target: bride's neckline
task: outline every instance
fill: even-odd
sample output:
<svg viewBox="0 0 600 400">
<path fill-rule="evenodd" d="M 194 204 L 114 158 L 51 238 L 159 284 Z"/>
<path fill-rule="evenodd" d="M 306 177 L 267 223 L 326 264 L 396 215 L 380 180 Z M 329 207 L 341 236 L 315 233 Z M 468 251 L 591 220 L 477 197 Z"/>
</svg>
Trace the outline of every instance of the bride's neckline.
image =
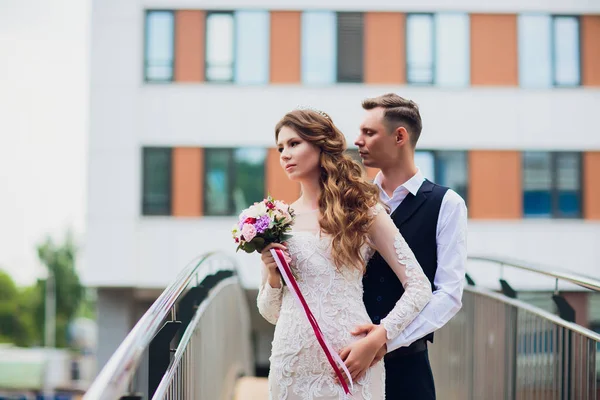
<svg viewBox="0 0 600 400">
<path fill-rule="evenodd" d="M 298 215 L 310 214 L 311 213 L 317 212 L 319 211 L 318 207 L 317 209 L 303 211 L 299 212 L 295 211 L 295 214 Z"/>
<path fill-rule="evenodd" d="M 322 235 L 320 231 L 306 230 L 293 230 L 293 228 L 290 232 L 291 236 L 294 237 L 300 235 L 304 235 L 315 238 L 316 239 L 320 241 L 328 237 L 326 235 Z"/>
</svg>

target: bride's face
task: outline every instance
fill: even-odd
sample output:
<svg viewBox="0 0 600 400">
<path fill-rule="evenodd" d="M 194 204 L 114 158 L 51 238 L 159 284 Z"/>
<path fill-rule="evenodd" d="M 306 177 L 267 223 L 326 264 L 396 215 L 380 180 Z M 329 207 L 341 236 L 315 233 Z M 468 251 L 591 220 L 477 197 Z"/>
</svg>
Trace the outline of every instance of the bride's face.
<svg viewBox="0 0 600 400">
<path fill-rule="evenodd" d="M 319 147 L 303 139 L 291 128 L 284 126 L 279 132 L 277 143 L 278 149 L 280 153 L 280 163 L 290 180 L 302 180 L 318 178 L 319 175 L 320 151 Z"/>
</svg>

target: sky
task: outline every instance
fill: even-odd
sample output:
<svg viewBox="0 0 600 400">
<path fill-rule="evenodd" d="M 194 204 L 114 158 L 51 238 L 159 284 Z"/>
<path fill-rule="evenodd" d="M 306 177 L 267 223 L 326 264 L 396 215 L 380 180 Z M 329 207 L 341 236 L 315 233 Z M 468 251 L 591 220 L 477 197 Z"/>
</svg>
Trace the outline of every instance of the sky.
<svg viewBox="0 0 600 400">
<path fill-rule="evenodd" d="M 69 228 L 73 231 L 77 240 L 82 242 L 85 229 L 86 162 L 89 106 L 88 52 L 90 9 L 89 0 L 0 0 L 0 269 L 7 271 L 19 285 L 30 284 L 43 275 L 44 269 L 37 260 L 36 246 L 49 235 L 56 241 L 61 241 Z"/>
</svg>

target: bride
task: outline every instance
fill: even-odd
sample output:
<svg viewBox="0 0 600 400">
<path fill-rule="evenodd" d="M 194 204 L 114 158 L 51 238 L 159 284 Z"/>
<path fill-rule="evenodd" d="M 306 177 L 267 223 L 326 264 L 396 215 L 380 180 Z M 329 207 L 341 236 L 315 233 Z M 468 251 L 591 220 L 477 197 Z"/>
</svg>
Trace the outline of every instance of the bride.
<svg viewBox="0 0 600 400">
<path fill-rule="evenodd" d="M 345 138 L 326 113 L 314 110 L 293 110 L 276 125 L 275 133 L 281 164 L 289 178 L 301 183 L 301 197 L 291 205 L 296 214 L 291 238 L 284 244 L 272 244 L 262 252 L 263 278 L 257 299 L 258 310 L 268 322 L 276 325 L 270 360 L 269 387 L 270 398 L 296 400 L 328 399 L 385 399 L 385 373 L 383 360 L 376 363 L 356 382 L 350 396 L 345 395 L 303 312 L 288 289 L 282 285 L 281 277 L 269 250 L 274 247 L 284 250 L 286 258 L 296 273 L 300 289 L 317 320 L 325 337 L 337 353 L 349 346 L 373 346 L 378 349 L 387 341 L 396 337 L 418 314 L 432 297 L 431 286 L 412 252 L 379 200 L 378 188 L 365 179 L 361 166 L 344 153 L 346 149 Z M 403 284 L 405 293 L 375 331 L 367 337 L 351 336 L 354 327 L 371 322 L 363 302 L 362 278 L 367 261 L 376 250 L 381 254 Z M 348 368 L 354 380 L 358 372 Z"/>
</svg>

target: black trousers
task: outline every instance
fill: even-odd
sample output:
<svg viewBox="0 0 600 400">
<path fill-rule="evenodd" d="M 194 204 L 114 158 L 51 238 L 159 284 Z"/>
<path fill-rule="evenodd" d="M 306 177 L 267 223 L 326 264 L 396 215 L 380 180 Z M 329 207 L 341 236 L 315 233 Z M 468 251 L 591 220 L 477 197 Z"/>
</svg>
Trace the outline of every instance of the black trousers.
<svg viewBox="0 0 600 400">
<path fill-rule="evenodd" d="M 390 359 L 385 359 L 386 379 L 386 400 L 435 400 L 436 398 L 434 382 L 428 355 L 428 351 L 424 350 L 416 353 L 400 356 Z"/>
</svg>

